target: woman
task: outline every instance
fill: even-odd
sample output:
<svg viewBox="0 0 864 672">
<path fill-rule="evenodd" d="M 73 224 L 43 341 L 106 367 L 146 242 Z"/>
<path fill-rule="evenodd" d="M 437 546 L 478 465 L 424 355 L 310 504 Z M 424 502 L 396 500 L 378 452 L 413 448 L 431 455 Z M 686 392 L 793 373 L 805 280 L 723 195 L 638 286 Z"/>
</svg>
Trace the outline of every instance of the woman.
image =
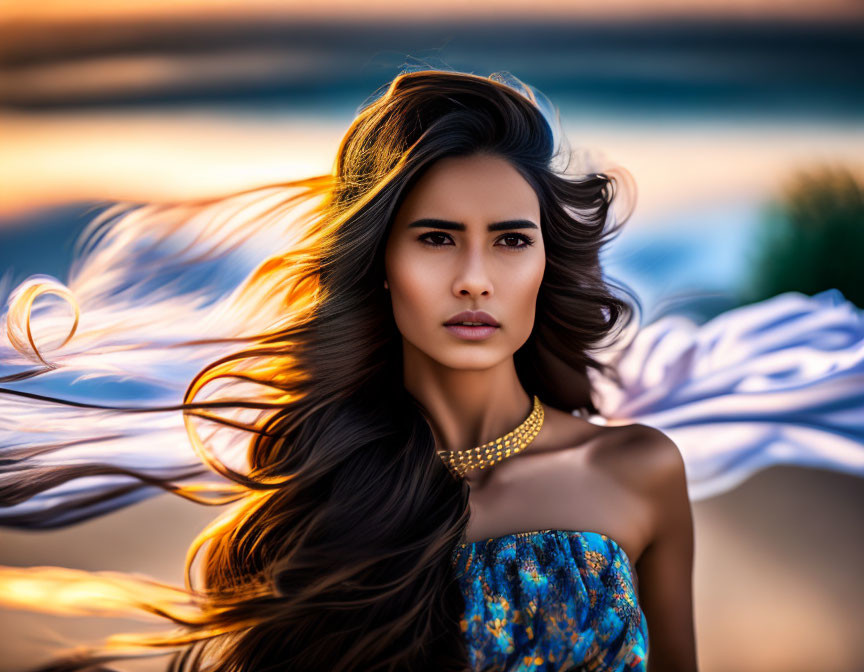
<svg viewBox="0 0 864 672">
<path fill-rule="evenodd" d="M 600 659 L 607 670 L 644 667 L 648 635 L 631 584 L 639 574 L 639 598 L 652 633 L 653 669 L 696 669 L 692 600 L 693 529 L 683 461 L 676 447 L 662 432 L 644 425 L 601 427 L 538 400 L 538 427 L 509 451 L 498 442 L 490 459 L 466 453 L 464 447 L 491 443 L 531 414 L 532 403 L 513 358 L 544 322 L 544 311 L 578 330 L 577 314 L 591 314 L 590 298 L 578 296 L 578 277 L 569 283 L 577 295 L 560 307 L 541 294 L 547 263 L 565 265 L 566 242 L 558 238 L 533 186 L 514 165 L 517 160 L 484 148 L 484 152 L 436 160 L 410 191 L 397 212 L 388 237 L 385 260 L 387 287 L 402 340 L 405 387 L 424 407 L 437 444 L 469 484 L 471 517 L 459 560 L 470 614 L 462 622 L 477 661 L 506 667 L 515 652 L 533 665 L 565 670 Z M 621 593 L 614 601 L 601 596 L 602 609 L 587 608 L 591 588 L 570 573 L 584 565 L 589 571 L 610 572 Z M 544 614 L 517 621 L 519 610 L 532 610 L 526 594 L 543 604 Z M 487 618 L 497 608 L 503 620 L 492 637 Z M 566 286 L 553 267 L 545 282 Z M 530 632 L 544 629 L 548 640 L 535 644 Z M 537 590 L 540 581 L 553 581 L 555 576 L 563 584 Z M 511 580 L 520 571 L 536 573 L 538 578 Z M 571 582 L 589 592 L 572 594 Z M 607 582 L 596 591 L 615 591 Z M 582 627 L 588 613 L 591 628 Z"/>
<path fill-rule="evenodd" d="M 3 378 L 10 439 L 3 442 L 3 524 L 32 528 L 64 526 L 130 504 L 160 488 L 205 504 L 237 503 L 191 543 L 185 590 L 116 574 L 84 575 L 60 568 L 3 569 L 3 602 L 66 613 L 121 613 L 123 604 L 171 619 L 181 628 L 169 634 L 117 637 L 101 651 L 72 655 L 42 670 L 106 669 L 105 662 L 170 650 L 172 670 L 696 670 L 692 601 L 693 530 L 684 465 L 679 448 L 660 430 L 640 423 L 600 426 L 572 413 L 596 414 L 589 371 L 615 373 L 592 354 L 616 341 L 634 313 L 603 278 L 598 252 L 619 229 L 611 208 L 618 178 L 608 171 L 569 176 L 554 165 L 564 154 L 533 90 L 495 78 L 433 70 L 403 73 L 355 118 L 339 149 L 332 175 L 276 186 L 281 200 L 258 211 L 248 203 L 243 227 L 212 216 L 230 206 L 228 199 L 102 216 L 67 289 L 41 277 L 19 287 L 11 301 L 6 327 L 15 350 L 38 365 L 9 370 Z M 70 371 L 97 347 L 109 370 L 136 348 L 141 379 L 165 366 L 164 386 L 152 385 L 149 406 L 59 401 L 23 388 L 29 380 Z M 255 236 L 268 253 L 231 296 L 194 304 L 193 316 L 158 309 L 190 264 L 214 259 Z M 88 326 L 88 306 L 110 301 L 96 277 L 110 277 L 140 336 L 158 321 L 172 331 L 157 345 L 173 359 L 146 358 L 157 350 L 153 342 L 108 341 L 96 315 Z M 75 325 L 66 339 L 59 310 L 42 319 L 43 332 L 64 340 L 52 358 L 38 344 L 28 318 L 35 298 L 46 291 L 64 295 L 76 309 Z M 180 409 L 197 462 L 178 459 L 177 427 L 153 419 Z M 162 287 L 123 286 L 129 268 L 169 283 Z M 183 347 L 213 359 L 190 381 L 180 375 L 191 361 Z M 206 544 L 199 588 L 193 586 L 191 564 Z M 167 394 L 180 379 L 187 389 L 179 406 Z M 286 227 L 290 207 L 314 205 Z M 186 245 L 168 254 L 160 245 L 173 236 Z"/>
</svg>

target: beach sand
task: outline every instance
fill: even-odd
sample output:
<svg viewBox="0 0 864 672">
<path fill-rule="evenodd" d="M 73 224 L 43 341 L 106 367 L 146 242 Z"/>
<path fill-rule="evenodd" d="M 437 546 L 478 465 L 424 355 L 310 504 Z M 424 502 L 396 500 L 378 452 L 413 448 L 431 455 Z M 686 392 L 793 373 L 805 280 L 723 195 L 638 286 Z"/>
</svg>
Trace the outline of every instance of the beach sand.
<svg viewBox="0 0 864 672">
<path fill-rule="evenodd" d="M 840 473 L 789 466 L 778 466 L 763 470 L 734 490 L 693 504 L 696 544 L 694 584 L 697 643 L 701 672 L 853 672 L 864 669 L 864 640 L 861 636 L 861 606 L 864 602 L 864 585 L 859 572 L 864 563 L 864 540 L 860 534 L 864 497 L 861 479 Z M 45 532 L 0 532 L 0 564 L 17 566 L 58 565 L 93 570 L 118 570 L 143 573 L 181 586 L 185 551 L 193 536 L 222 509 L 201 507 L 169 495 L 163 495 L 71 529 Z M 15 610 L 0 611 L 0 671 L 18 671 L 49 658 L 48 651 L 37 639 L 49 628 L 68 639 L 70 645 L 116 632 L 157 631 L 171 629 L 158 622 L 51 616 Z M 164 668 L 164 658 L 124 665 L 123 670 L 159 670 Z"/>
</svg>

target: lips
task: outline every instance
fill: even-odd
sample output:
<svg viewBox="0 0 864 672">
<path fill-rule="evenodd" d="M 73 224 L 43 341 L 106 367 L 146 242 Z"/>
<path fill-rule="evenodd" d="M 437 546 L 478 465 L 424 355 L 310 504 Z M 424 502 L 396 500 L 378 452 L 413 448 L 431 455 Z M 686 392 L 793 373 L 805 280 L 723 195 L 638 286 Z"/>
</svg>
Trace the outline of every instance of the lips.
<svg viewBox="0 0 864 672">
<path fill-rule="evenodd" d="M 484 311 L 472 311 L 463 311 L 453 316 L 446 321 L 443 325 L 453 325 L 465 322 L 482 323 L 480 324 L 496 327 L 500 326 L 494 317 Z"/>
</svg>

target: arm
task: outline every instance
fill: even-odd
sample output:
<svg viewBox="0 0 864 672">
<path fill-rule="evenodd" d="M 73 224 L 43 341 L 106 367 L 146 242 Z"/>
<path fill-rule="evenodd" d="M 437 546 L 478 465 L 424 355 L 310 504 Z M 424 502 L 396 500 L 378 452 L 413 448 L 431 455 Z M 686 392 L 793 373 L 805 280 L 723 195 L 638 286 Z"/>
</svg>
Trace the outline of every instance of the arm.
<svg viewBox="0 0 864 672">
<path fill-rule="evenodd" d="M 639 585 L 639 599 L 647 620 L 649 631 L 648 672 L 697 672 L 697 660 L 693 614 L 692 583 L 694 540 L 691 506 L 687 491 L 684 462 L 676 444 L 660 430 L 644 425 L 645 439 L 642 454 L 646 460 L 642 482 L 653 519 L 651 540 L 639 559 L 636 569 Z"/>
</svg>

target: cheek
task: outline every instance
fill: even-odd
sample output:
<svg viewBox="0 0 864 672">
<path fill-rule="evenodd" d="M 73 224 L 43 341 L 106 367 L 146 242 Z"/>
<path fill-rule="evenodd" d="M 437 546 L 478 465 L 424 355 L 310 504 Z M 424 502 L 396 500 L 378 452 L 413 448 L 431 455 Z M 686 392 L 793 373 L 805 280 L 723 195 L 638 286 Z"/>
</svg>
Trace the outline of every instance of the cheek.
<svg viewBox="0 0 864 672">
<path fill-rule="evenodd" d="M 394 310 L 394 316 L 401 327 L 409 327 L 412 322 L 433 317 L 431 312 L 440 302 L 440 289 L 436 284 L 436 278 L 441 277 L 420 258 L 407 254 L 402 254 L 399 258 L 399 263 L 391 267 L 388 276 L 390 280 L 390 292 Z"/>
<path fill-rule="evenodd" d="M 521 310 L 534 307 L 539 289 L 543 279 L 545 263 L 538 263 L 524 266 L 507 275 L 507 294 L 513 298 L 513 304 Z"/>
<path fill-rule="evenodd" d="M 536 317 L 536 305 L 537 293 L 535 288 L 530 291 L 525 291 L 518 295 L 518 299 L 514 302 L 510 322 L 513 327 L 514 335 L 521 341 L 528 337 L 532 331 Z"/>
<path fill-rule="evenodd" d="M 531 264 L 508 276 L 505 292 L 509 299 L 500 302 L 502 308 L 506 306 L 506 314 L 503 314 L 509 324 L 508 333 L 512 346 L 519 347 L 530 337 L 536 318 L 536 308 L 538 293 L 542 282 L 545 264 Z"/>
</svg>

